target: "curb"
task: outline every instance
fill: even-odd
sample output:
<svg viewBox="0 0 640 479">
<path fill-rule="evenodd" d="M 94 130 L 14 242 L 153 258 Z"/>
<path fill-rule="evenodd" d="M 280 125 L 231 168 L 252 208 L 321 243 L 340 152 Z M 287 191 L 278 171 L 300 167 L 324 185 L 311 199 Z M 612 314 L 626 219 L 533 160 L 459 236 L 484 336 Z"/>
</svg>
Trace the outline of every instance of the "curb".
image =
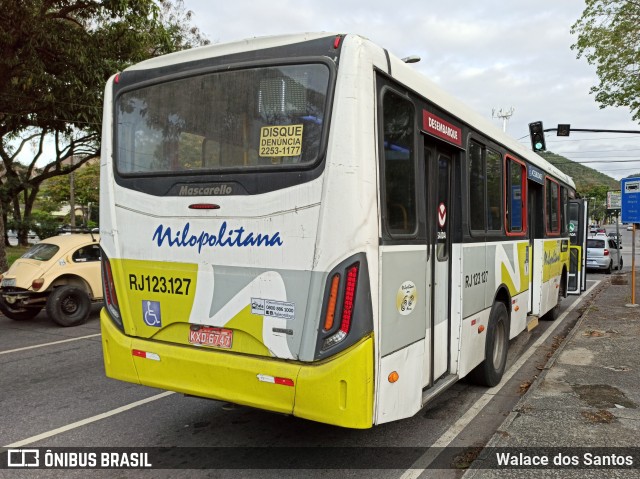
<svg viewBox="0 0 640 479">
<path fill-rule="evenodd" d="M 611 281 L 603 281 L 604 284 L 594 291 L 590 299 L 585 300 L 586 309 L 580 316 L 572 329 L 553 354 L 549 359 L 540 373 L 527 390 L 525 394 L 521 397 L 490 439 L 484 447 L 482 452 L 478 456 L 463 475 L 461 479 L 473 479 L 479 471 L 483 470 L 481 464 L 484 460 L 485 455 L 487 454 L 486 449 L 490 448 L 501 447 L 501 443 L 508 434 L 507 429 L 520 414 L 519 410 L 526 402 L 529 394 L 537 389 L 564 350 L 566 346 L 575 336 L 583 323 L 589 316 L 589 307 L 595 300 L 598 296 L 608 289 L 611 285 Z M 478 467 L 474 466 L 478 460 Z"/>
</svg>

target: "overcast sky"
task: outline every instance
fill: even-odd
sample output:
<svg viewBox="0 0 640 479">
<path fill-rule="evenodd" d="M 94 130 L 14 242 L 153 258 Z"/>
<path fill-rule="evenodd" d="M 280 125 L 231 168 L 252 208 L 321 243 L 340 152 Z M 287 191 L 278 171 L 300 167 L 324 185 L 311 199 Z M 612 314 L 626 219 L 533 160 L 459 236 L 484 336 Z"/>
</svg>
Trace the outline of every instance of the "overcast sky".
<svg viewBox="0 0 640 479">
<path fill-rule="evenodd" d="M 423 60 L 413 66 L 489 120 L 493 112 L 515 110 L 507 125 L 507 133 L 529 146 L 528 123 L 541 120 L 546 128 L 554 128 L 560 123 L 569 123 L 574 128 L 640 130 L 640 125 L 632 121 L 627 108 L 600 109 L 589 89 L 598 82 L 594 68 L 569 48 L 577 40 L 568 30 L 580 16 L 584 7 L 583 0 L 540 0 L 536 2 L 521 0 L 450 0 L 446 1 L 420 0 L 389 1 L 323 0 L 237 0 L 213 3 L 209 0 L 184 0 L 185 8 L 194 12 L 192 23 L 200 28 L 212 43 L 223 43 L 258 36 L 317 31 L 361 34 L 400 57 L 418 55 Z M 589 166 L 617 179 L 640 171 L 640 136 L 609 133 L 572 133 L 569 138 L 558 138 L 552 131 L 546 134 L 547 149 Z M 502 126 L 502 120 L 494 119 L 495 125 Z"/>
</svg>

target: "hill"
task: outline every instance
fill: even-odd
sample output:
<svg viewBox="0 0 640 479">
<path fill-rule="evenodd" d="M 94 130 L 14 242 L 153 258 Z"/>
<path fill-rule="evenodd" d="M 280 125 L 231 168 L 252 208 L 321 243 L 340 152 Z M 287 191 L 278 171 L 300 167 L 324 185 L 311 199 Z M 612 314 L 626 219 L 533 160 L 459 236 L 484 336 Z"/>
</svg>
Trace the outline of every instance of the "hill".
<svg viewBox="0 0 640 479">
<path fill-rule="evenodd" d="M 591 190 L 595 187 L 604 185 L 611 190 L 620 190 L 620 182 L 612 177 L 562 156 L 549 151 L 539 153 L 544 158 L 563 172 L 572 177 L 576 185 L 576 189 L 579 194 L 583 194 L 587 191 Z"/>
</svg>

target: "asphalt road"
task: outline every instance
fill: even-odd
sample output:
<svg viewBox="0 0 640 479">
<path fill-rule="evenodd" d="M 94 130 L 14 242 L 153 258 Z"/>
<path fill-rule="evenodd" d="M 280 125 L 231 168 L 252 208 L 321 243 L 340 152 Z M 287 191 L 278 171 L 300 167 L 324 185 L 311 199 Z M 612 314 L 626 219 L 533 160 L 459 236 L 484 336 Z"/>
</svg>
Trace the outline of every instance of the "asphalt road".
<svg viewBox="0 0 640 479">
<path fill-rule="evenodd" d="M 298 477 L 302 475 L 314 477 L 461 477 L 465 463 L 472 459 L 475 451 L 489 440 L 521 395 L 543 366 L 557 343 L 575 322 L 582 306 L 578 306 L 563 319 L 552 323 L 542 321 L 532 332 L 525 332 L 511 342 L 505 382 L 490 390 L 461 381 L 412 418 L 363 430 L 349 430 L 244 407 L 229 408 L 223 403 L 175 394 L 105 378 L 103 367 L 97 306 L 86 325 L 64 329 L 49 321 L 44 312 L 33 320 L 17 322 L 0 315 L 0 444 L 1 448 L 56 447 L 78 448 L 129 447 L 133 452 L 145 447 L 186 448 L 168 450 L 184 467 L 197 462 L 201 450 L 189 449 L 197 447 L 236 447 L 230 451 L 251 456 L 253 447 L 280 448 L 277 453 L 291 451 L 287 469 L 260 469 L 260 463 L 251 463 L 255 469 L 232 470 L 170 470 L 90 471 L 92 477 Z M 448 463 L 460 468 L 441 471 L 413 469 L 407 460 L 395 469 L 333 469 L 332 455 L 344 448 L 360 447 L 363 454 L 370 453 L 367 447 L 386 448 L 379 451 L 392 455 L 415 449 L 430 446 L 450 447 L 440 450 Z M 14 471 L 0 470 L 0 477 L 11 471 L 11 477 L 87 477 L 88 470 L 46 470 Z M 326 466 L 301 471 L 298 460 L 301 447 L 314 448 L 326 455 Z M 571 307 L 575 297 L 563 301 L 563 309 Z M 549 338 L 537 345 L 545 335 Z"/>
</svg>

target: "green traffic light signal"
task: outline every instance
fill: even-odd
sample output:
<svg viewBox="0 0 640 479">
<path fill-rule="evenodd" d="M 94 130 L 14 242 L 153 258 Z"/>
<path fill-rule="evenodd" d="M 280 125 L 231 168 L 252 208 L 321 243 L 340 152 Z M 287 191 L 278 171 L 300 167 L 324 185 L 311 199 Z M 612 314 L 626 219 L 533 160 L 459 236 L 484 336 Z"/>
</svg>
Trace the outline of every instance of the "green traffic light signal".
<svg viewBox="0 0 640 479">
<path fill-rule="evenodd" d="M 546 146 L 544 136 L 544 132 L 543 125 L 541 121 L 537 121 L 529 124 L 531 143 L 532 141 L 532 149 L 537 152 L 546 150 Z"/>
</svg>

